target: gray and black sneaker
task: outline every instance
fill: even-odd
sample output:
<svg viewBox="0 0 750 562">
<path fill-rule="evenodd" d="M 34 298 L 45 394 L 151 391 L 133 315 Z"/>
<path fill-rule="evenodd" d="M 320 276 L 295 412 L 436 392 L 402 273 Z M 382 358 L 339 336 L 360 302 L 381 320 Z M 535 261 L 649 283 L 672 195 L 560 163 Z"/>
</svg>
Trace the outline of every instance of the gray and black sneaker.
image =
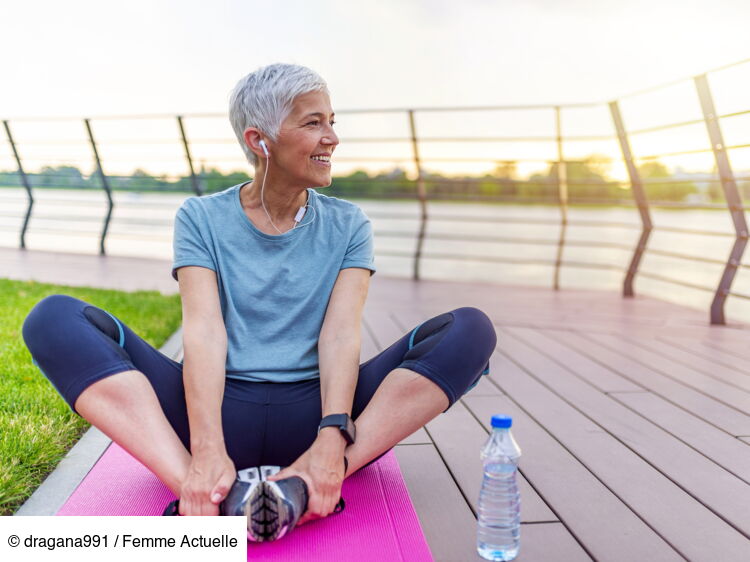
<svg viewBox="0 0 750 562">
<path fill-rule="evenodd" d="M 295 525 L 307 508 L 308 494 L 307 486 L 302 478 L 295 476 L 275 482 L 266 481 L 268 477 L 279 472 L 282 467 L 274 466 L 262 466 L 258 468 L 251 468 L 239 471 L 237 479 L 221 507 L 221 515 L 242 515 L 247 517 L 247 534 L 249 540 L 257 542 L 273 541 L 287 534 Z"/>
<path fill-rule="evenodd" d="M 267 541 L 275 540 L 284 536 L 293 529 L 302 515 L 307 510 L 308 496 L 308 490 L 307 485 L 303 479 L 297 476 L 293 476 L 276 481 L 267 481 L 268 477 L 279 472 L 281 468 L 276 466 L 261 466 L 260 471 L 264 486 L 265 526 L 264 533 Z"/>
<path fill-rule="evenodd" d="M 280 472 L 281 466 L 265 466 L 239 471 L 237 479 L 226 499 L 222 502 L 220 514 L 225 515 L 243 515 L 247 517 L 247 533 L 249 541 L 264 542 L 276 540 L 288 534 L 295 526 L 307 509 L 309 494 L 306 482 L 297 475 L 276 481 L 268 481 L 268 477 Z M 342 497 L 333 512 L 338 513 L 344 509 L 345 503 Z M 348 463 L 345 457 L 345 470 Z"/>
<path fill-rule="evenodd" d="M 265 541 L 263 534 L 257 534 L 254 530 L 262 528 L 262 520 L 265 516 L 264 503 L 264 488 L 259 468 L 254 467 L 239 471 L 236 479 L 229 493 L 220 506 L 220 515 L 246 516 L 248 520 L 248 539 L 254 541 Z M 257 522 L 251 524 L 252 520 Z"/>
</svg>

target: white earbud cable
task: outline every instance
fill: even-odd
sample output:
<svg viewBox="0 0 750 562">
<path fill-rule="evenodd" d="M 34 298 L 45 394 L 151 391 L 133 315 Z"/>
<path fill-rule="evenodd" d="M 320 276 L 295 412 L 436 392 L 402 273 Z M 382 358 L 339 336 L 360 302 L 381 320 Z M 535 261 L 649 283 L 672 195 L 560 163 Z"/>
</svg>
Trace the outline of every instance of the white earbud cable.
<svg viewBox="0 0 750 562">
<path fill-rule="evenodd" d="M 279 234 L 283 234 L 273 222 L 266 208 L 264 201 L 264 187 L 268 171 L 269 165 L 268 161 L 270 157 L 266 151 L 264 151 L 267 157 L 267 161 L 261 186 L 261 201 L 264 211 L 273 227 Z M 310 195 L 308 191 L 308 203 L 299 209 L 305 209 L 309 208 L 313 210 L 313 218 L 310 222 L 300 226 L 299 223 L 307 212 L 303 213 L 303 214 L 299 221 L 295 219 L 295 224 L 290 230 L 300 227 L 309 226 L 316 219 L 316 211 L 314 207 L 309 204 Z"/>
</svg>

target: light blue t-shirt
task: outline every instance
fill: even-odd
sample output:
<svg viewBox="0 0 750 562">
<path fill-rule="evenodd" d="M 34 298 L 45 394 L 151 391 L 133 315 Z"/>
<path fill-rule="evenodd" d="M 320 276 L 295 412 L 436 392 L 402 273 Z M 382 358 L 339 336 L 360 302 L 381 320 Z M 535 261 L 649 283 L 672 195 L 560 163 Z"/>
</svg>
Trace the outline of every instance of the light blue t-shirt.
<svg viewBox="0 0 750 562">
<path fill-rule="evenodd" d="M 309 204 L 316 212 L 309 210 L 296 228 L 280 235 L 269 235 L 258 230 L 243 211 L 239 197 L 242 184 L 212 195 L 188 198 L 177 211 L 174 229 L 174 258 L 172 276 L 177 279 L 177 269 L 184 266 L 200 266 L 216 271 L 222 313 L 228 337 L 226 377 L 254 381 L 289 382 L 319 378 L 318 341 L 328 303 L 339 271 L 349 267 L 366 268 L 375 273 L 371 223 L 362 210 L 351 202 L 317 193 L 314 189 L 308 188 Z"/>
</svg>

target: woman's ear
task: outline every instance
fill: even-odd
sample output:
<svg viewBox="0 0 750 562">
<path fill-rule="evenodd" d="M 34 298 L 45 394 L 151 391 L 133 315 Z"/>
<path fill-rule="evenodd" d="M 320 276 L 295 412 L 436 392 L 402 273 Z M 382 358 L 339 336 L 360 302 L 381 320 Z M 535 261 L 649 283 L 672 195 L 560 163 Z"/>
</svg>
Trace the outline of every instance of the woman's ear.
<svg viewBox="0 0 750 562">
<path fill-rule="evenodd" d="M 245 143 L 250 149 L 259 159 L 263 159 L 267 157 L 267 155 L 260 143 L 263 138 L 262 133 L 257 128 L 249 127 L 244 131 L 243 136 Z"/>
</svg>

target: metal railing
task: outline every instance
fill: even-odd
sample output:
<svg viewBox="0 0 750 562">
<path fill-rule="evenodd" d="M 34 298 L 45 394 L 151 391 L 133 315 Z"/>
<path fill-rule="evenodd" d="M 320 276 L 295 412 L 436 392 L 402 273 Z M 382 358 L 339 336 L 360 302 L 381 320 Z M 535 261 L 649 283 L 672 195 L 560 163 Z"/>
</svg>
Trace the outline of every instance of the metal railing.
<svg viewBox="0 0 750 562">
<path fill-rule="evenodd" d="M 644 90 L 604 103 L 554 105 L 356 109 L 340 111 L 339 116 L 403 118 L 402 135 L 342 136 L 342 146 L 364 144 L 401 147 L 399 155 L 341 155 L 336 161 L 371 166 L 380 164 L 409 165 L 412 169 L 411 177 L 401 177 L 389 183 L 388 197 L 415 199 L 419 209 L 416 233 L 399 230 L 377 231 L 378 236 L 389 238 L 415 238 L 414 251 L 384 250 L 380 254 L 412 259 L 412 278 L 420 279 L 423 260 L 469 260 L 490 263 L 545 265 L 552 267 L 552 287 L 561 288 L 561 271 L 566 267 L 621 271 L 623 296 L 631 297 L 635 294 L 634 283 L 638 276 L 714 294 L 709 313 L 712 324 L 724 324 L 726 298 L 750 299 L 750 295 L 731 291 L 737 270 L 750 267 L 741 262 L 748 239 L 748 230 L 737 181 L 750 179 L 747 175 L 735 178 L 728 152 L 750 147 L 750 141 L 726 146 L 722 130 L 722 120 L 750 115 L 750 109 L 718 114 L 709 82 L 709 74 L 750 63 L 750 59 L 659 87 Z M 216 165 L 243 161 L 227 125 L 224 136 L 189 136 L 190 125 L 204 120 L 225 119 L 223 114 L 193 114 L 87 118 L 82 120 L 85 137 L 78 140 L 65 138 L 58 143 L 88 143 L 100 187 L 108 201 L 99 236 L 99 253 L 105 254 L 109 226 L 115 206 L 112 196 L 113 182 L 133 176 L 106 173 L 105 162 L 117 163 L 117 158 L 102 156 L 101 146 L 179 146 L 186 172 L 175 176 L 189 181 L 189 189 L 198 196 L 206 192 L 207 175 L 203 169 L 196 171 L 196 153 L 210 146 L 226 146 L 238 154 L 233 159 L 215 154 L 198 158 Z M 704 182 L 720 185 L 726 204 L 705 203 L 661 202 L 659 206 L 681 209 L 707 209 L 726 208 L 732 220 L 733 233 L 696 228 L 655 224 L 652 214 L 654 202 L 649 200 L 648 187 L 693 182 L 690 178 L 643 178 L 638 163 L 694 154 L 711 154 L 718 178 L 705 178 Z M 455 199 L 499 203 L 541 203 L 557 205 L 560 219 L 503 217 L 502 224 L 543 225 L 558 229 L 555 237 L 544 238 L 450 233 L 428 233 L 428 225 L 453 222 L 496 223 L 498 219 L 434 213 L 430 202 Z M 497 134 L 504 131 L 490 130 L 488 135 L 444 136 L 418 133 L 419 118 L 437 114 L 518 114 L 526 112 L 544 112 L 551 116 L 552 134 Z M 625 100 L 691 81 L 701 112 L 700 119 L 686 119 L 628 130 L 621 106 Z M 608 142 L 618 147 L 628 180 L 574 178 L 570 173 L 574 166 L 588 160 L 565 157 L 566 144 Z M 548 166 L 548 176 L 537 180 L 490 177 L 443 178 L 428 173 L 426 166 L 455 165 L 481 165 L 490 162 Z M 21 248 L 27 248 L 26 238 L 34 205 L 34 180 L 40 175 L 28 172 L 21 154 L 25 146 L 56 146 L 56 141 L 18 140 L 12 131 L 17 124 L 53 121 L 49 119 L 7 119 L 2 122 L 20 183 L 27 193 L 27 207 L 19 235 Z M 425 251 L 426 240 L 498 243 L 554 247 L 554 259 L 514 257 Z M 734 238 L 727 260 L 648 247 L 653 232 L 660 232 Z M 631 146 L 634 138 L 699 125 L 705 126 L 709 147 L 662 151 L 638 156 Z M 724 267 L 716 288 L 640 269 L 641 265 L 647 255 Z M 176 138 L 116 138 L 98 143 L 94 134 L 97 124 L 105 121 L 126 123 L 133 127 L 140 120 L 168 120 L 175 124 Z M 499 145 L 545 145 L 548 157 L 503 158 L 474 156 L 461 153 L 447 156 L 426 150 L 434 146 Z M 565 111 L 607 110 L 611 129 L 597 134 L 565 134 L 563 124 Z M 641 223 L 573 219 L 569 209 L 576 204 L 635 207 Z M 640 230 L 635 248 L 623 243 L 593 239 L 573 240 L 568 236 L 572 226 L 587 228 L 619 228 Z M 566 259 L 567 248 L 593 248 L 630 251 L 628 267 L 610 263 Z M 515 188 L 532 186 L 544 190 L 544 197 L 500 194 L 483 195 L 476 191 L 479 184 Z M 576 196 L 582 187 L 613 187 L 629 188 L 630 198 L 614 199 Z M 370 213 L 371 218 L 414 220 L 414 216 Z M 348 190 L 341 195 L 358 196 L 357 179 L 347 179 Z M 129 161 L 145 162 L 152 158 L 163 165 L 166 158 L 147 154 Z M 154 220 L 128 219 L 130 225 L 154 226 Z M 62 162 L 71 162 L 73 158 L 57 158 Z M 35 157 L 50 163 L 56 159 Z M 372 178 L 361 181 L 372 186 Z M 72 119 L 53 120 L 71 123 Z M 79 219 L 92 221 L 88 215 Z"/>
</svg>

